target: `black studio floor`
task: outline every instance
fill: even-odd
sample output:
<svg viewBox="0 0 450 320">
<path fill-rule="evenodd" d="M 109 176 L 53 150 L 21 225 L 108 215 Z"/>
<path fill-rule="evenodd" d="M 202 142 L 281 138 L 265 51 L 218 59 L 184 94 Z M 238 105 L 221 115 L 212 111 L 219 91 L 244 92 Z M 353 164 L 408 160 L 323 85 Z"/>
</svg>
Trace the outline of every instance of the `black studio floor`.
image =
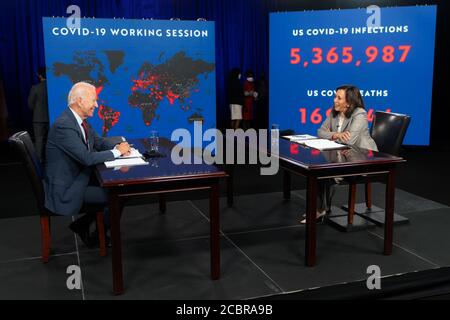
<svg viewBox="0 0 450 320">
<path fill-rule="evenodd" d="M 450 265 L 450 205 L 444 180 L 448 175 L 448 169 L 438 170 L 435 165 L 449 156 L 447 151 L 431 153 L 420 150 L 408 150 L 405 156 L 409 161 L 398 171 L 395 211 L 410 219 L 410 223 L 394 228 L 394 247 L 392 256 L 383 256 L 383 229 L 379 227 L 367 230 L 344 233 L 325 223 L 317 225 L 317 265 L 312 268 L 304 266 L 304 248 L 305 228 L 298 223 L 305 206 L 304 180 L 300 177 L 293 180 L 294 191 L 289 201 L 283 200 L 281 189 L 281 175 L 270 177 L 259 177 L 257 168 L 242 167 L 237 169 L 239 179 L 235 186 L 235 202 L 232 208 L 227 207 L 225 198 L 221 198 L 221 278 L 214 282 L 210 278 L 208 201 L 205 194 L 178 194 L 170 197 L 165 215 L 160 213 L 154 199 L 138 199 L 125 208 L 122 221 L 123 259 L 125 294 L 117 297 L 112 294 L 111 255 L 101 258 L 96 249 L 88 249 L 68 230 L 71 217 L 56 217 L 52 225 L 52 255 L 48 264 L 43 264 L 40 259 L 40 236 L 39 223 L 30 188 L 20 167 L 13 158 L 4 158 L 0 166 L 0 190 L 2 197 L 0 204 L 0 299 L 152 299 L 185 300 L 280 298 L 307 298 L 309 292 L 316 297 L 320 289 L 351 285 L 364 289 L 368 265 L 379 265 L 383 281 L 401 274 L 442 269 Z M 69 290 L 66 284 L 68 277 L 67 268 L 72 265 L 81 266 L 82 286 L 80 290 Z M 384 185 L 374 184 L 374 205 L 384 206 Z M 337 205 L 346 204 L 347 188 L 339 186 L 333 202 Z M 362 188 L 358 188 L 358 198 L 362 201 Z M 222 196 L 226 189 L 222 184 Z"/>
</svg>

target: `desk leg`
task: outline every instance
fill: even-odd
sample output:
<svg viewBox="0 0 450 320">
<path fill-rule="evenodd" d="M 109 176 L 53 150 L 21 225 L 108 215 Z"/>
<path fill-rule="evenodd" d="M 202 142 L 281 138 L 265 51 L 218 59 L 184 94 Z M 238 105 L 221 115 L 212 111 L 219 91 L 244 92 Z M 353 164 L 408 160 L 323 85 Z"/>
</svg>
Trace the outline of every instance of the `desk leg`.
<svg viewBox="0 0 450 320">
<path fill-rule="evenodd" d="M 121 248 L 120 221 L 120 201 L 118 195 L 110 191 L 109 198 L 109 208 L 110 214 L 111 232 L 112 254 L 112 262 L 113 284 L 113 290 L 114 294 L 119 295 L 124 292 L 123 285 L 122 255 Z"/>
<path fill-rule="evenodd" d="M 166 213 L 166 199 L 165 194 L 161 193 L 157 196 L 159 196 L 159 205 L 160 213 Z"/>
<path fill-rule="evenodd" d="M 211 279 L 215 280 L 219 279 L 220 275 L 220 239 L 219 230 L 220 226 L 219 207 L 219 183 L 217 182 L 211 186 L 210 193 L 210 236 L 211 274 Z"/>
<path fill-rule="evenodd" d="M 385 219 L 384 242 L 384 255 L 392 255 L 393 239 L 393 221 L 394 211 L 395 189 L 395 169 L 393 169 L 388 172 L 385 195 Z"/>
<path fill-rule="evenodd" d="M 317 189 L 317 178 L 309 176 L 307 179 L 306 212 L 306 231 L 305 250 L 306 266 L 314 266 L 316 262 L 316 223 Z"/>
<path fill-rule="evenodd" d="M 287 170 L 283 170 L 283 191 L 284 199 L 290 199 L 291 183 L 291 173 Z"/>
<path fill-rule="evenodd" d="M 233 164 L 226 166 L 226 171 L 229 176 L 227 179 L 227 201 L 228 207 L 232 207 L 234 202 L 233 194 L 234 190 L 233 192 L 234 169 L 234 165 Z"/>
<path fill-rule="evenodd" d="M 355 202 L 356 194 L 356 184 L 351 182 L 349 185 L 348 204 L 348 212 L 347 219 L 348 227 L 352 226 L 353 225 L 354 217 Z"/>
</svg>

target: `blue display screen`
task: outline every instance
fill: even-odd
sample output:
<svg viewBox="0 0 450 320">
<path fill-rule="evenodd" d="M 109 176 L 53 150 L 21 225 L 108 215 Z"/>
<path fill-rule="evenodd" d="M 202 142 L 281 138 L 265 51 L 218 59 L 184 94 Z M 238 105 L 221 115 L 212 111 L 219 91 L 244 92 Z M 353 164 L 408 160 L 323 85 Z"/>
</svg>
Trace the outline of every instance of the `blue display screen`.
<svg viewBox="0 0 450 320">
<path fill-rule="evenodd" d="M 106 136 L 122 135 L 131 138 L 149 137 L 151 130 L 157 130 L 160 136 L 170 137 L 174 129 L 185 128 L 194 133 L 194 121 L 202 121 L 203 130 L 216 127 L 215 66 L 215 47 L 214 22 L 196 21 L 133 20 L 119 19 L 81 19 L 80 28 L 72 29 L 67 27 L 67 19 L 59 18 L 43 18 L 45 53 L 47 72 L 49 109 L 51 123 L 55 120 L 67 106 L 67 96 L 72 85 L 79 81 L 89 82 L 97 88 L 99 106 L 90 122 L 99 134 Z"/>
<path fill-rule="evenodd" d="M 409 145 L 429 145 L 435 37 L 436 6 L 415 6 L 411 7 L 381 8 L 377 11 L 359 9 L 274 13 L 270 13 L 270 123 L 279 125 L 280 129 L 292 129 L 297 132 L 315 135 L 318 128 L 332 108 L 335 87 L 345 84 L 352 84 L 360 88 L 371 122 L 375 111 L 388 111 L 410 115 L 412 119 L 403 143 Z"/>
</svg>

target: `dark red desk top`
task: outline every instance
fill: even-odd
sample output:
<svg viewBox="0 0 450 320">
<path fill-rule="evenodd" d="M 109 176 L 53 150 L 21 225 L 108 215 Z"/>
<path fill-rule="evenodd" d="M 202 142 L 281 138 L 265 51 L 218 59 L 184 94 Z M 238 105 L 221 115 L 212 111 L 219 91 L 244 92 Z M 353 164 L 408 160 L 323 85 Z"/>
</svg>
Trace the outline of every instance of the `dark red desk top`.
<svg viewBox="0 0 450 320">
<path fill-rule="evenodd" d="M 160 138 L 159 148 L 159 152 L 165 155 L 165 157 L 148 159 L 149 164 L 125 167 L 119 169 L 107 168 L 103 163 L 96 166 L 97 172 L 97 176 L 102 187 L 108 187 L 128 185 L 133 185 L 149 183 L 164 182 L 176 180 L 203 179 L 219 177 L 227 177 L 226 173 L 214 166 L 203 163 L 201 164 L 183 164 L 177 165 L 172 162 L 171 157 L 171 153 L 174 143 L 169 140 L 164 138 Z M 149 147 L 149 143 L 148 139 L 130 139 L 130 143 L 143 154 Z"/>
<path fill-rule="evenodd" d="M 279 158 L 286 161 L 292 162 L 311 170 L 317 169 L 339 167 L 353 166 L 389 163 L 398 163 L 406 161 L 403 158 L 379 152 L 354 147 L 350 147 L 345 149 L 320 151 L 316 149 L 306 147 L 300 144 L 281 138 L 279 141 Z"/>
</svg>

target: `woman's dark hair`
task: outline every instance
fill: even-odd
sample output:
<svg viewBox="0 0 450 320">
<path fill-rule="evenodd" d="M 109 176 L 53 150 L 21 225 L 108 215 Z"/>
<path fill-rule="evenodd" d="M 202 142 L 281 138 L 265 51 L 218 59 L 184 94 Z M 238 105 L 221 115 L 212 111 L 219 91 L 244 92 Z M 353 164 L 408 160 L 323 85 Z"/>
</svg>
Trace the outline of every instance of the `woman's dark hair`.
<svg viewBox="0 0 450 320">
<path fill-rule="evenodd" d="M 42 66 L 41 65 L 38 69 L 37 73 L 40 75 L 45 78 L 46 76 L 46 68 Z"/>
<path fill-rule="evenodd" d="M 345 92 L 345 98 L 349 106 L 349 107 L 345 113 L 346 118 L 350 118 L 356 108 L 361 108 L 365 109 L 364 104 L 360 91 L 356 86 L 350 85 L 343 85 L 336 88 L 336 92 L 339 90 L 344 90 Z M 334 117 L 340 112 L 336 111 L 333 107 L 332 112 L 333 117 Z"/>
<path fill-rule="evenodd" d="M 37 71 L 36 75 L 41 77 L 45 79 L 46 79 L 46 68 L 42 66 L 40 66 Z M 40 80 L 39 78 L 38 76 L 38 80 Z"/>
<path fill-rule="evenodd" d="M 241 74 L 240 69 L 236 67 L 234 68 L 230 71 L 228 80 L 230 81 L 234 81 L 239 80 L 239 74 Z"/>
</svg>

